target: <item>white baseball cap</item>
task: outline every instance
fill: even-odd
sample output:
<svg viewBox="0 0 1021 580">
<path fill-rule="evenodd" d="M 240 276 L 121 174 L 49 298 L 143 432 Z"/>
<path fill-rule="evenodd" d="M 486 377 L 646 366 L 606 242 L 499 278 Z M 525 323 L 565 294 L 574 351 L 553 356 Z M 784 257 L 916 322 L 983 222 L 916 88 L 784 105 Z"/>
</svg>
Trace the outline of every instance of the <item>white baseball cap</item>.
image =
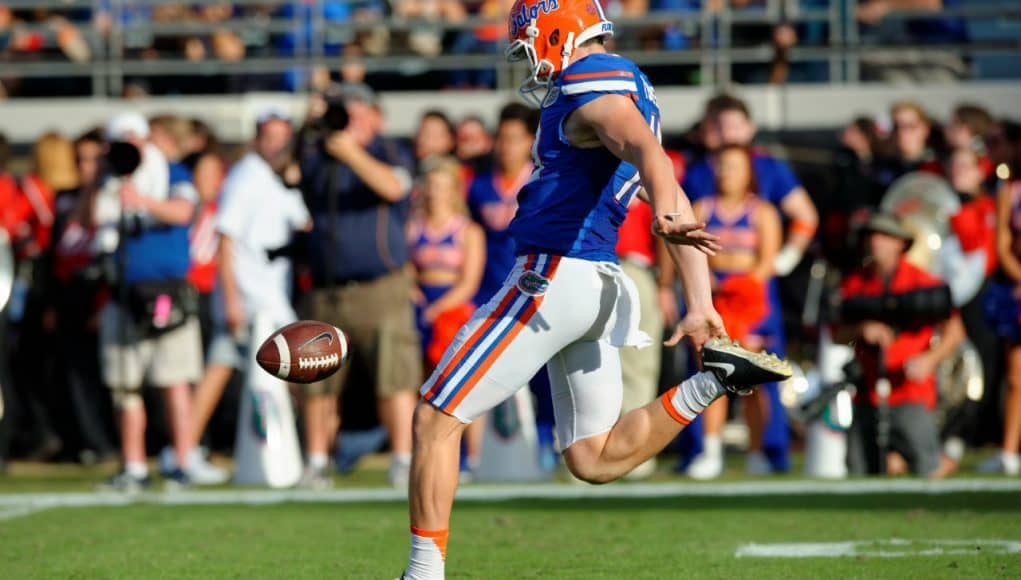
<svg viewBox="0 0 1021 580">
<path fill-rule="evenodd" d="M 147 139 L 150 133 L 148 121 L 140 113 L 134 112 L 124 112 L 116 115 L 107 122 L 105 131 L 107 139 L 111 141 L 121 141 L 126 139 L 130 134 L 141 139 Z"/>
</svg>

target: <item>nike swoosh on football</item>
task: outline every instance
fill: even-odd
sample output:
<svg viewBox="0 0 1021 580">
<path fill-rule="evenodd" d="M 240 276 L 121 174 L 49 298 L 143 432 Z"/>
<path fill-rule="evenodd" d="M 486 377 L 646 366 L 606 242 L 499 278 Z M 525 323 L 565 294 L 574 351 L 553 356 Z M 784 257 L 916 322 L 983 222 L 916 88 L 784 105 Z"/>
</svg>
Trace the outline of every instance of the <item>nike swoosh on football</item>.
<svg viewBox="0 0 1021 580">
<path fill-rule="evenodd" d="M 315 337 L 306 341 L 298 347 L 299 351 L 303 349 L 311 344 L 325 339 L 332 345 L 333 339 L 332 333 L 328 332 L 323 332 Z"/>
<path fill-rule="evenodd" d="M 720 368 L 726 372 L 726 376 L 729 377 L 735 372 L 736 368 L 734 364 L 721 362 L 705 362 L 704 364 L 705 366 L 716 367 Z"/>
</svg>

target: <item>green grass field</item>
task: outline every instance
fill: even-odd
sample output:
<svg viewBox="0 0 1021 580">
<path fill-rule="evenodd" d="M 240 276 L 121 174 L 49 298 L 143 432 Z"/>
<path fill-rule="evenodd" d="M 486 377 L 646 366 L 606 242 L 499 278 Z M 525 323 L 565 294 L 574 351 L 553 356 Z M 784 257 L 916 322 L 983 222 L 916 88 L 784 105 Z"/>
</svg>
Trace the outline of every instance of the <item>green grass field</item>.
<svg viewBox="0 0 1021 580">
<path fill-rule="evenodd" d="M 1021 554 L 990 554 L 987 546 L 976 544 L 955 555 L 916 555 L 895 558 L 865 557 L 785 559 L 734 557 L 739 546 L 749 543 L 784 542 L 874 541 L 895 538 L 920 541 L 989 539 L 1021 540 L 1021 493 L 838 495 L 631 499 L 517 500 L 501 502 L 462 502 L 456 507 L 449 547 L 448 578 L 1021 578 Z M 406 506 L 396 503 L 288 503 L 261 506 L 140 504 L 118 507 L 56 508 L 0 521 L 0 578 L 393 578 L 401 572 L 407 553 Z"/>
</svg>

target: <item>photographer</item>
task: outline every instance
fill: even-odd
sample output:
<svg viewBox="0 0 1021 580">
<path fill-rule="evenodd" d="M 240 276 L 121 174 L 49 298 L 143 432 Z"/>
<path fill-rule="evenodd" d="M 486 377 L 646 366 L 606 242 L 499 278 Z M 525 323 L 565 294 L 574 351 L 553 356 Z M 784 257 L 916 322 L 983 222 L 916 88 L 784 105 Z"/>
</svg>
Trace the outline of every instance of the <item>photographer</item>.
<svg viewBox="0 0 1021 580">
<path fill-rule="evenodd" d="M 309 467 L 303 484 L 317 487 L 326 483 L 325 471 L 328 448 L 338 428 L 336 400 L 352 366 L 360 367 L 375 383 L 382 423 L 388 430 L 393 451 L 390 478 L 395 485 L 406 485 L 411 449 L 411 424 L 422 365 L 410 298 L 412 281 L 405 268 L 408 259 L 405 234 L 410 208 L 413 162 L 409 153 L 381 134 L 383 121 L 375 93 L 366 85 L 346 83 L 332 87 L 325 96 L 329 106 L 324 117 L 328 120 L 348 114 L 348 124 L 329 122 L 302 162 L 302 189 L 315 222 L 309 240 L 310 267 L 315 287 L 304 302 L 304 317 L 321 320 L 344 329 L 359 348 L 352 350 L 353 361 L 334 376 L 305 388 L 305 426 Z"/>
<path fill-rule="evenodd" d="M 844 302 L 841 310 L 842 326 L 835 337 L 840 342 L 854 341 L 856 358 L 864 373 L 864 384 L 858 392 L 848 444 L 848 466 L 852 474 L 879 473 L 886 460 L 880 453 L 887 450 L 899 453 L 915 475 L 934 476 L 939 465 L 941 446 L 933 412 L 937 399 L 935 373 L 938 365 L 955 351 L 964 337 L 964 328 L 959 315 L 952 308 L 949 292 L 942 280 L 909 263 L 905 256 L 913 237 L 894 215 L 880 213 L 872 216 L 865 226 L 867 263 L 864 267 L 851 273 L 844 281 L 841 293 Z M 888 393 L 883 392 L 880 382 L 889 384 Z M 889 419 L 882 417 L 887 406 Z M 938 331 L 939 341 L 933 341 Z"/>
<path fill-rule="evenodd" d="M 136 491 L 149 486 L 145 444 L 146 416 L 140 389 L 144 381 L 163 391 L 178 466 L 187 466 L 191 445 L 191 398 L 189 383 L 197 380 L 201 370 L 200 332 L 192 303 L 194 299 L 186 278 L 189 262 L 187 227 L 192 217 L 197 197 L 188 172 L 182 165 L 167 163 L 180 157 L 180 141 L 167 118 L 154 123 L 152 134 L 146 119 L 135 113 L 123 113 L 111 119 L 106 132 L 110 142 L 125 142 L 136 148 L 111 146 L 110 165 L 124 177 L 110 176 L 103 185 L 96 205 L 97 238 L 104 251 L 116 250 L 119 277 L 114 282 L 114 299 L 104 307 L 100 317 L 101 366 L 105 383 L 113 390 L 114 403 L 119 415 L 124 470 L 110 479 L 104 487 L 121 491 Z M 167 475 L 167 484 L 181 486 L 191 483 L 186 471 L 179 468 Z M 136 163 L 125 163 L 117 159 L 123 151 L 135 151 Z"/>
</svg>

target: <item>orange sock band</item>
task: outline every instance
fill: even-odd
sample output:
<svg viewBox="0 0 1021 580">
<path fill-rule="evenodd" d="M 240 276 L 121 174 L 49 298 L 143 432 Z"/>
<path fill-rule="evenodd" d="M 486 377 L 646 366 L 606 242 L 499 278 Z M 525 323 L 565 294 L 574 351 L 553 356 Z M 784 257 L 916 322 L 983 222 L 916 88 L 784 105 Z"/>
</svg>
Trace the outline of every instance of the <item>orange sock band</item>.
<svg viewBox="0 0 1021 580">
<path fill-rule="evenodd" d="M 660 399 L 663 406 L 668 415 L 682 425 L 686 426 L 690 424 L 690 420 L 684 418 L 675 407 L 673 402 L 673 398 L 679 386 L 675 386 L 662 395 Z"/>
<path fill-rule="evenodd" d="M 440 552 L 443 559 L 445 562 L 447 547 L 447 543 L 449 532 L 447 529 L 439 530 L 426 530 L 410 526 L 411 534 L 424 538 L 431 539 Z"/>
</svg>

